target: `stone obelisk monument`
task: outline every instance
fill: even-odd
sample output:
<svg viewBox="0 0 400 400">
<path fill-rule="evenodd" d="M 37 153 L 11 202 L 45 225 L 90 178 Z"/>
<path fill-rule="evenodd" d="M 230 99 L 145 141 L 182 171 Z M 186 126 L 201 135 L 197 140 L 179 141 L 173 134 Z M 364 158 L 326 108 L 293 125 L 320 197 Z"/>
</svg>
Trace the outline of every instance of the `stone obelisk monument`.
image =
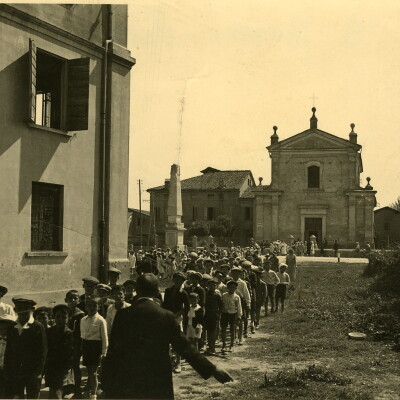
<svg viewBox="0 0 400 400">
<path fill-rule="evenodd" d="M 174 163 L 171 167 L 168 201 L 166 231 L 165 242 L 166 246 L 172 249 L 184 249 L 183 239 L 185 230 L 184 225 L 181 221 L 182 213 L 182 198 L 181 193 L 180 170 L 180 166 Z"/>
</svg>

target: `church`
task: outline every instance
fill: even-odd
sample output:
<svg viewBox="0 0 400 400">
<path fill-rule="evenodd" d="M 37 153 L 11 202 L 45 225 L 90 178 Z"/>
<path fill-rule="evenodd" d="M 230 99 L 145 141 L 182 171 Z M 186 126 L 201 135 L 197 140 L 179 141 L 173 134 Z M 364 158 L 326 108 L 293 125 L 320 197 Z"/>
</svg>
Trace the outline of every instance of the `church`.
<svg viewBox="0 0 400 400">
<path fill-rule="evenodd" d="M 354 248 L 356 241 L 362 245 L 374 242 L 374 214 L 373 210 L 376 205 L 375 192 L 370 184 L 370 177 L 365 187 L 361 187 L 360 175 L 363 171 L 361 152 L 362 147 L 357 141 L 357 135 L 354 131 L 355 125 L 351 124 L 351 130 L 348 140 L 318 129 L 318 120 L 313 106 L 310 128 L 280 142 L 275 125 L 270 144 L 267 148 L 272 162 L 270 185 L 260 185 L 253 188 L 254 202 L 254 239 L 258 241 L 279 239 L 287 241 L 290 235 L 302 241 L 308 241 L 311 235 L 316 235 L 318 246 L 325 239 L 330 247 L 337 239 L 341 248 Z"/>
</svg>

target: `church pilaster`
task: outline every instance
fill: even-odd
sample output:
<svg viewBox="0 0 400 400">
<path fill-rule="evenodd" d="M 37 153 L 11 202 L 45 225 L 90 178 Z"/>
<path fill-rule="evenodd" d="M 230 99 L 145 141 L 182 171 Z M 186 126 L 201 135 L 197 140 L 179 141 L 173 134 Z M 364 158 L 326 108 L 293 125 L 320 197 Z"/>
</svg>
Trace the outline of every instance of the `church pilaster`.
<svg viewBox="0 0 400 400">
<path fill-rule="evenodd" d="M 271 202 L 272 210 L 272 225 L 271 229 L 272 233 L 272 240 L 276 240 L 279 239 L 279 194 L 274 194 L 272 197 L 272 204 Z"/>
<path fill-rule="evenodd" d="M 264 201 L 263 196 L 256 196 L 255 199 L 256 212 L 255 213 L 255 239 L 256 241 L 260 241 L 264 240 L 264 223 L 263 225 L 264 217 Z"/>
<path fill-rule="evenodd" d="M 374 197 L 370 196 L 366 196 L 365 199 L 365 205 L 364 210 L 365 214 L 364 219 L 365 217 L 365 243 L 369 242 L 371 245 L 374 241 L 374 214 L 373 210 L 374 206 Z"/>
<path fill-rule="evenodd" d="M 348 231 L 348 240 L 350 244 L 354 244 L 355 240 L 356 228 L 356 199 L 355 195 L 350 194 L 349 197 L 349 210 Z"/>
</svg>

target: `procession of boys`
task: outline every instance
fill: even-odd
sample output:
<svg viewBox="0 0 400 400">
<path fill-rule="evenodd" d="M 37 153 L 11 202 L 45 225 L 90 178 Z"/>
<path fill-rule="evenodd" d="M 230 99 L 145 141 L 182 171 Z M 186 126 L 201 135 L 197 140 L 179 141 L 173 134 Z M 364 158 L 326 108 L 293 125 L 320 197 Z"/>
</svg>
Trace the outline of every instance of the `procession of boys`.
<svg viewBox="0 0 400 400">
<path fill-rule="evenodd" d="M 18 296 L 12 298 L 13 306 L 1 301 L 9 288 L 0 286 L 0 398 L 21 398 L 38 399 L 43 387 L 48 387 L 49 398 L 62 398 L 69 394 L 76 398 L 141 399 L 174 399 L 172 376 L 181 372 L 181 360 L 185 360 L 205 379 L 213 377 L 223 384 L 234 378 L 211 362 L 213 357 L 222 356 L 226 357 L 259 329 L 260 318 L 284 310 L 287 291 L 294 288 L 297 267 L 295 253 L 289 248 L 285 263 L 280 265 L 276 252 L 269 253 L 254 242 L 247 248 L 233 247 L 223 250 L 202 250 L 195 252 L 156 249 L 146 252 L 141 250 L 129 253 L 131 278 L 120 283 L 121 271 L 113 267 L 108 270 L 108 283 L 100 283 L 96 277 L 88 276 L 82 278 L 82 287 L 67 291 L 64 302 L 52 308 L 38 305 L 33 298 Z M 82 372 L 85 367 L 87 379 L 83 387 Z"/>
</svg>

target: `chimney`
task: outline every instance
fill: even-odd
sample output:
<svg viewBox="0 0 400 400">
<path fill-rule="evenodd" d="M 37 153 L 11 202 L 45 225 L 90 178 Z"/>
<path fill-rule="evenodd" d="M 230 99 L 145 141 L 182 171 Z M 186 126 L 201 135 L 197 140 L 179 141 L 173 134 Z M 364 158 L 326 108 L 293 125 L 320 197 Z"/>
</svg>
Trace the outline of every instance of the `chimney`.
<svg viewBox="0 0 400 400">
<path fill-rule="evenodd" d="M 311 118 L 310 119 L 310 129 L 317 129 L 317 124 L 318 120 L 315 115 L 316 109 L 314 106 L 312 109 L 313 114 Z"/>
<path fill-rule="evenodd" d="M 165 184 L 164 185 L 165 189 L 169 189 L 170 183 L 170 179 L 165 179 Z"/>
<path fill-rule="evenodd" d="M 277 132 L 278 127 L 277 126 L 273 126 L 274 133 L 273 134 L 270 138 L 271 138 L 271 145 L 274 145 L 278 143 L 279 141 L 279 135 L 278 137 L 276 130 Z"/>
<path fill-rule="evenodd" d="M 355 125 L 353 122 L 352 124 L 350 124 L 351 129 L 352 129 L 350 133 L 349 134 L 349 141 L 354 144 L 357 144 L 357 135 L 354 131 Z"/>
</svg>

